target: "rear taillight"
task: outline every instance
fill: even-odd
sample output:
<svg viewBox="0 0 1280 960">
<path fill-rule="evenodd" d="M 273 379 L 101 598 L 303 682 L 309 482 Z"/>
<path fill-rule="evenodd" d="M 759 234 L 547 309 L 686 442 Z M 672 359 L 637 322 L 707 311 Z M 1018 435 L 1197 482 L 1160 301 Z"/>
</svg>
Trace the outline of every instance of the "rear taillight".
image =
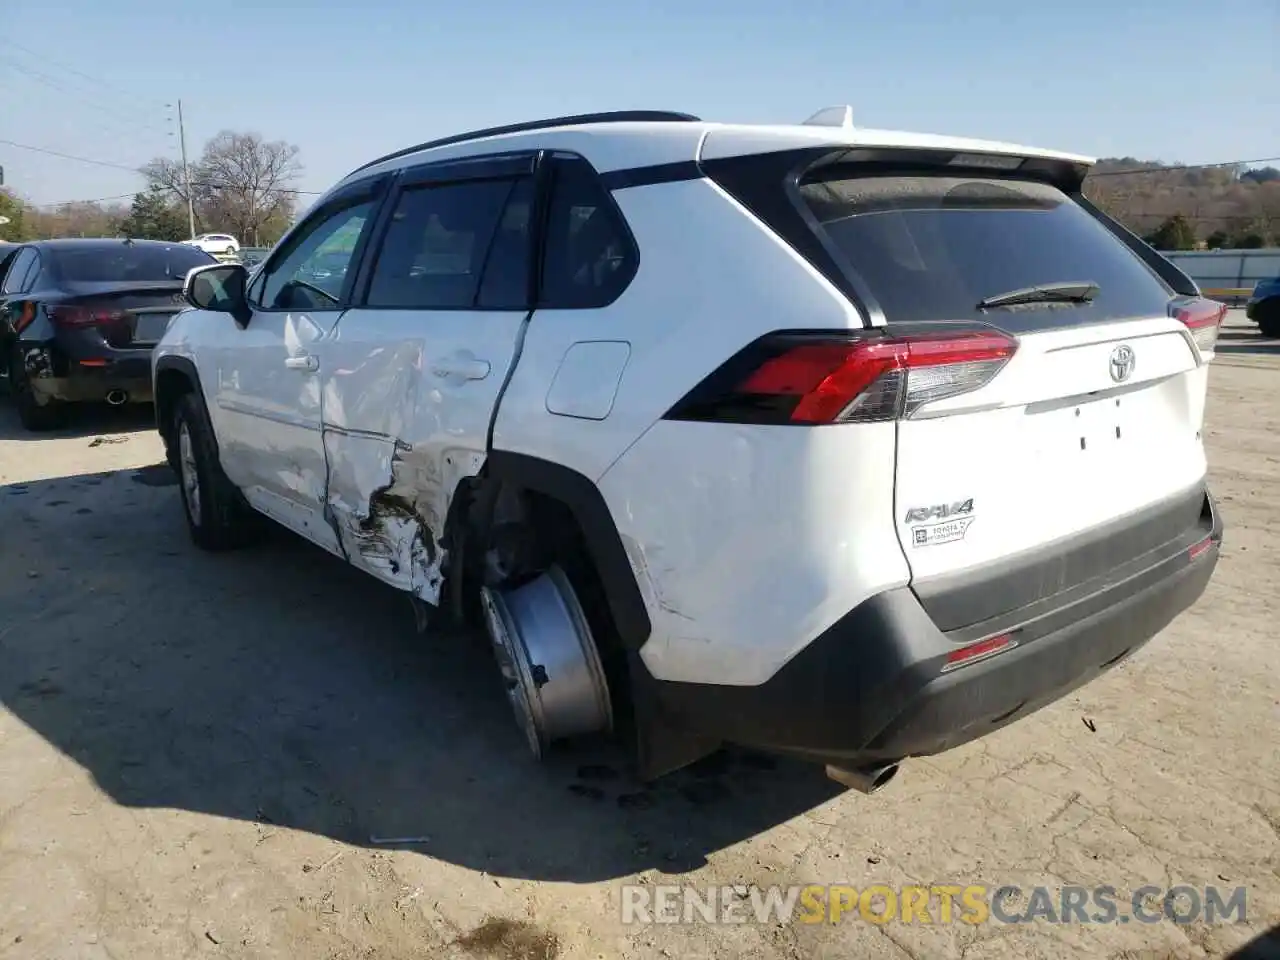
<svg viewBox="0 0 1280 960">
<path fill-rule="evenodd" d="M 119 310 L 112 310 L 76 305 L 60 305 L 48 307 L 47 313 L 52 323 L 58 327 L 75 328 L 105 326 L 120 322 L 127 317 L 127 313 Z"/>
<path fill-rule="evenodd" d="M 668 415 L 669 419 L 765 423 L 817 424 L 878 421 L 911 416 L 925 404 L 971 392 L 989 383 L 1017 350 L 1017 340 L 992 328 L 895 336 L 788 333 L 770 335 L 745 349 L 694 389 Z"/>
<path fill-rule="evenodd" d="M 1227 304 L 1203 298 L 1193 298 L 1188 300 L 1176 301 L 1170 305 L 1170 312 L 1173 317 L 1186 326 L 1199 351 L 1203 356 L 1214 353 L 1221 323 L 1225 317 L 1228 309 Z"/>
</svg>

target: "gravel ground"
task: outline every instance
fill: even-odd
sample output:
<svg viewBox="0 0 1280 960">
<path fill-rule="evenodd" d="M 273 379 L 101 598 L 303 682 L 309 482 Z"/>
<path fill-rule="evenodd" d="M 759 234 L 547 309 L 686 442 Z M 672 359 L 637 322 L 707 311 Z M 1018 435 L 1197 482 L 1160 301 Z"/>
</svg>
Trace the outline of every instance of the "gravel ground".
<svg viewBox="0 0 1280 960">
<path fill-rule="evenodd" d="M 577 749 L 539 768 L 526 755 L 483 647 L 464 638 L 416 634 L 407 600 L 283 532 L 253 550 L 215 557 L 194 550 L 182 524 L 178 495 L 146 415 L 87 415 L 74 430 L 38 438 L 21 432 L 6 405 L 0 405 L 0 950 L 2 958 L 411 958 L 742 957 L 1185 958 L 1227 955 L 1252 941 L 1251 956 L 1280 955 L 1280 876 L 1280 647 L 1276 640 L 1280 521 L 1280 348 L 1234 316 L 1213 373 L 1206 442 L 1228 530 L 1222 562 L 1204 598 L 1131 661 L 1048 709 L 944 757 L 910 762 L 891 786 L 873 797 L 841 792 L 813 769 L 731 753 L 646 789 L 630 781 L 608 747 Z M 868 924 L 623 925 L 619 886 L 623 883 L 1018 884 L 1112 886 L 1124 901 L 1140 885 L 1247 886 L 1247 922 L 1240 924 Z"/>
</svg>

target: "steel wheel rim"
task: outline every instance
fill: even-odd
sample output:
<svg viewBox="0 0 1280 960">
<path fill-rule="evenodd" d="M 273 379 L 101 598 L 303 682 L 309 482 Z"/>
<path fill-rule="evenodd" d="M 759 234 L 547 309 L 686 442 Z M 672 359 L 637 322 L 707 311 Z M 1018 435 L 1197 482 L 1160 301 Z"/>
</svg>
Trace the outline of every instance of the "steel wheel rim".
<svg viewBox="0 0 1280 960">
<path fill-rule="evenodd" d="M 512 644 L 519 642 L 512 634 L 501 609 L 502 602 L 492 589 L 484 588 L 481 592 L 482 609 L 508 701 L 524 734 L 529 747 L 535 758 L 541 758 L 544 750 L 538 719 L 535 714 L 536 707 L 528 693 L 533 680 L 522 670 L 523 658 L 512 648 Z"/>
<path fill-rule="evenodd" d="M 194 452 L 194 447 L 188 425 L 184 421 L 179 428 L 179 469 L 184 499 L 189 518 L 194 525 L 200 526 L 200 487 Z"/>
</svg>

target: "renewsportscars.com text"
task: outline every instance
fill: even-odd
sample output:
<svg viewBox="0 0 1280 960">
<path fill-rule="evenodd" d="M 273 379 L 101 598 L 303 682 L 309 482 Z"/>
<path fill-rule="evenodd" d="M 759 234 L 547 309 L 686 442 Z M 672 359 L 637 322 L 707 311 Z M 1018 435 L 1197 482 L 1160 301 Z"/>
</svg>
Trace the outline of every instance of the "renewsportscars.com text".
<svg viewBox="0 0 1280 960">
<path fill-rule="evenodd" d="M 834 923 L 857 921 L 878 924 L 1016 924 L 1042 922 L 1054 924 L 1172 923 L 1244 923 L 1247 918 L 1247 892 L 1245 887 L 1142 886 L 1124 894 L 1112 886 L 1029 887 L 946 884 L 893 887 L 875 884 L 860 889 L 845 885 L 769 886 L 740 885 L 708 886 L 654 885 L 624 885 L 621 890 L 621 920 L 628 924 L 666 923 Z"/>
</svg>

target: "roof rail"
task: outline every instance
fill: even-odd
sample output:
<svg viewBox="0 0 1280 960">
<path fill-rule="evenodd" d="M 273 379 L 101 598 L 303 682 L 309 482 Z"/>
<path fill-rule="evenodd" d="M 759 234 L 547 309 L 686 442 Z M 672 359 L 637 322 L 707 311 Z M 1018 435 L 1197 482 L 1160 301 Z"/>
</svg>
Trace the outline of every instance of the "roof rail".
<svg viewBox="0 0 1280 960">
<path fill-rule="evenodd" d="M 700 118 L 686 113 L 656 110 L 625 110 L 584 114 L 529 121 L 482 129 L 425 142 L 380 157 L 353 170 L 352 174 L 384 162 L 429 149 L 492 136 L 574 125 L 622 122 L 698 122 Z"/>
</svg>

